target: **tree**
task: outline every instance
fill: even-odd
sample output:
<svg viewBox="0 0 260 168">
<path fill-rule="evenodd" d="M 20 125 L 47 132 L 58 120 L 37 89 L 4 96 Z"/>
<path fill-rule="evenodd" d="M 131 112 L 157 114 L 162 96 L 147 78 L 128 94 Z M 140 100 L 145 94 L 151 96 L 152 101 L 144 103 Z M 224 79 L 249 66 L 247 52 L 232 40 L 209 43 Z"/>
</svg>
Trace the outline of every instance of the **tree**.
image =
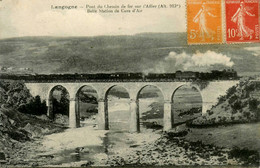
<svg viewBox="0 0 260 168">
<path fill-rule="evenodd" d="M 236 92 L 236 86 L 233 86 L 227 90 L 226 98 L 227 97 L 228 98 Z"/>
<path fill-rule="evenodd" d="M 255 112 L 256 117 L 259 122 L 260 118 L 260 109 L 258 107 L 259 103 L 257 99 L 250 99 L 249 102 L 249 106 L 250 112 L 251 110 L 254 114 Z"/>
<path fill-rule="evenodd" d="M 259 102 L 258 103 L 257 99 L 250 99 L 249 102 L 249 109 L 252 111 L 258 110 L 257 109 Z"/>
<path fill-rule="evenodd" d="M 60 98 L 58 101 L 56 98 L 52 97 L 53 114 L 60 114 L 69 116 L 69 95 L 66 89 L 62 87 L 57 87 L 56 89 L 61 92 Z"/>
<path fill-rule="evenodd" d="M 22 105 L 18 107 L 18 111 L 22 112 L 23 113 L 35 115 L 46 115 L 47 113 L 47 108 L 46 103 L 44 100 L 42 103 L 40 96 L 38 96 L 34 97 L 32 100 L 31 99 L 29 103 L 25 104 Z"/>
<path fill-rule="evenodd" d="M 238 100 L 232 105 L 231 104 L 232 109 L 237 110 L 238 110 L 242 109 L 242 105 L 241 107 L 242 102 Z"/>
</svg>

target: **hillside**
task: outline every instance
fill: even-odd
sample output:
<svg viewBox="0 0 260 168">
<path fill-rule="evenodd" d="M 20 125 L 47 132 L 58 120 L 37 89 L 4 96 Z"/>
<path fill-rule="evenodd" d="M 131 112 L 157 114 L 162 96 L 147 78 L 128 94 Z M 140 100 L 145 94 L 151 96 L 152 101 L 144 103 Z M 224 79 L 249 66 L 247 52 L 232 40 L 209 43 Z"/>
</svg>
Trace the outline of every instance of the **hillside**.
<svg viewBox="0 0 260 168">
<path fill-rule="evenodd" d="M 234 147 L 238 147 L 241 149 L 245 149 L 254 150 L 260 152 L 260 143 L 258 139 L 260 135 L 259 128 L 260 128 L 260 124 L 259 122 L 257 123 L 237 124 L 233 125 L 216 127 L 204 128 L 194 128 L 190 129 L 193 130 L 184 138 L 190 141 L 196 142 L 197 141 L 201 141 L 205 144 L 215 144 L 216 146 L 232 148 Z"/>
<path fill-rule="evenodd" d="M 62 131 L 64 129 L 61 125 L 52 123 L 47 117 L 43 118 L 38 118 L 35 116 L 21 113 L 13 108 L 8 108 L 3 105 L 0 109 L 0 155 L 5 157 L 0 157 L 0 166 L 2 162 L 8 164 L 15 165 L 20 163 L 18 161 L 23 162 L 24 155 L 27 153 L 26 146 L 30 145 L 31 141 L 36 138 L 39 138 L 47 134 L 51 134 L 53 133 Z"/>
<path fill-rule="evenodd" d="M 61 131 L 64 129 L 62 125 L 56 124 L 49 120 L 46 115 L 41 115 L 46 113 L 46 109 L 45 109 L 40 106 L 47 106 L 38 99 L 31 96 L 28 90 L 23 83 L 19 82 L 12 82 L 0 81 L 0 167 L 2 162 L 3 163 L 14 165 L 19 164 L 18 162 L 23 161 L 24 156 L 27 152 L 26 146 L 30 145 L 31 141 L 35 138 L 38 138 L 48 134 Z M 39 104 L 33 104 L 37 101 L 34 100 L 39 100 Z"/>
<path fill-rule="evenodd" d="M 211 110 L 207 111 L 207 114 L 196 119 L 192 121 L 191 126 L 205 126 L 226 124 L 235 123 L 244 123 L 255 122 L 260 121 L 260 82 L 248 81 L 242 81 L 237 85 L 232 87 L 227 91 L 226 95 L 219 97 L 219 101 L 218 101 L 217 105 L 213 106 Z"/>
<path fill-rule="evenodd" d="M 176 70 L 186 68 L 181 66 L 176 66 L 175 61 L 168 61 L 164 62 L 172 51 L 182 57 L 181 53 L 192 54 L 199 52 L 204 53 L 208 50 L 228 56 L 234 64 L 233 68 L 240 73 L 251 72 L 260 72 L 260 58 L 256 57 L 258 53 L 254 51 L 260 46 L 256 44 L 229 45 L 229 47 L 223 45 L 197 46 L 186 46 L 186 33 L 145 33 L 131 36 L 106 36 L 84 37 L 68 37 L 64 38 L 58 37 L 27 37 L 6 39 L 0 40 L 0 67 L 25 68 L 31 68 L 36 73 L 84 73 L 107 72 L 145 72 L 149 70 L 156 72 L 175 72 Z M 217 63 L 202 68 L 201 70 L 222 69 L 226 67 Z M 163 66 L 160 67 L 161 62 Z M 183 61 L 188 61 L 184 59 Z"/>
</svg>

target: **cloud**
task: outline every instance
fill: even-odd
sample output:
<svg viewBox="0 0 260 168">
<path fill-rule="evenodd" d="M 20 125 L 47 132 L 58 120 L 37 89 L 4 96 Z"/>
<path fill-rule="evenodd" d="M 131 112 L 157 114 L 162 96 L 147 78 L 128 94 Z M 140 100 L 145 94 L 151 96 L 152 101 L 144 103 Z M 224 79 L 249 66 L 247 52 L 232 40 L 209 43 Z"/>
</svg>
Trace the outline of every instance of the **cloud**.
<svg viewBox="0 0 260 168">
<path fill-rule="evenodd" d="M 209 50 L 204 53 L 198 52 L 197 52 L 193 54 L 188 54 L 185 52 L 183 52 L 179 54 L 175 52 L 171 52 L 165 57 L 163 61 L 160 62 L 153 68 L 148 69 L 143 72 L 147 73 L 152 72 L 158 73 L 171 72 L 175 72 L 176 70 L 193 71 L 210 71 L 216 69 L 230 68 L 235 65 L 234 64 L 230 57 L 227 56 L 220 53 L 218 53 Z"/>
</svg>

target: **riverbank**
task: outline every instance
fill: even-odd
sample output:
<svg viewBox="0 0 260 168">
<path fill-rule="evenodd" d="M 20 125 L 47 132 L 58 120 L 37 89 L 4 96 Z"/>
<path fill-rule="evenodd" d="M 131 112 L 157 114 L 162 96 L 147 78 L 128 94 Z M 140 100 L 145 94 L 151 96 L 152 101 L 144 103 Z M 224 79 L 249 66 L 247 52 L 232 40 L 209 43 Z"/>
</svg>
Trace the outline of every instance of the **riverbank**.
<svg viewBox="0 0 260 168">
<path fill-rule="evenodd" d="M 69 129 L 62 133 L 58 133 L 46 136 L 39 141 L 35 141 L 33 146 L 29 146 L 29 151 L 33 151 L 27 155 L 27 163 L 24 165 L 53 166 L 63 167 L 66 166 L 121 166 L 174 166 L 209 165 L 236 165 L 257 166 L 259 159 L 259 155 L 256 151 L 230 148 L 217 146 L 219 144 L 207 144 L 199 140 L 193 142 L 188 139 L 194 130 L 182 130 L 179 132 L 174 132 L 164 133 L 160 130 L 154 131 L 150 129 L 143 133 L 131 133 L 116 131 L 111 131 L 107 132 L 96 130 L 90 127 L 85 127 L 77 129 Z M 93 133 L 92 136 L 97 139 L 91 141 L 87 140 L 87 133 Z M 237 152 L 247 152 L 246 156 L 237 156 Z M 45 143 L 50 141 L 51 138 L 54 143 Z M 67 137 L 62 140 L 61 137 Z M 76 135 L 82 135 L 77 137 Z"/>
<path fill-rule="evenodd" d="M 225 166 L 229 165 L 238 166 L 236 165 L 245 166 L 253 166 L 257 167 L 259 164 L 259 154 L 256 149 L 252 150 L 245 148 L 244 149 L 245 145 L 240 147 L 226 147 L 216 146 L 219 144 L 213 144 L 205 143 L 200 140 L 194 141 L 190 141 L 189 134 L 192 134 L 192 129 L 187 130 L 183 130 L 179 132 L 174 132 L 164 133 L 160 134 L 160 137 L 155 140 L 148 143 L 146 142 L 139 146 L 131 146 L 135 148 L 126 154 L 119 153 L 108 156 L 107 165 L 112 166 L 178 166 L 183 166 L 214 165 L 218 166 L 220 165 Z M 226 139 L 226 143 L 230 143 L 230 139 Z"/>
<path fill-rule="evenodd" d="M 3 106 L 1 106 L 0 111 L 0 154 L 1 152 L 0 164 L 4 165 L 17 166 L 31 166 L 36 164 L 30 157 L 26 157 L 31 154 L 29 153 L 34 153 L 34 150 L 37 149 L 43 137 L 50 134 L 55 134 L 55 133 L 64 131 L 67 128 L 62 125 L 51 122 L 46 116 L 38 117 L 26 114 L 21 113 L 14 109 Z"/>
<path fill-rule="evenodd" d="M 178 165 L 182 166 L 187 165 L 242 165 L 257 166 L 259 163 L 259 155 L 257 152 L 259 146 L 257 142 L 259 135 L 257 131 L 259 127 L 259 123 L 255 123 L 205 128 L 188 128 L 184 124 L 177 127 L 170 132 L 166 133 L 161 130 L 143 129 L 141 133 L 130 133 L 122 131 L 115 131 L 111 130 L 107 131 L 97 129 L 91 125 L 74 129 L 65 129 L 59 125 L 19 113 L 12 111 L 19 117 L 14 120 L 9 112 L 9 119 L 8 123 L 12 125 L 12 120 L 17 121 L 21 120 L 26 123 L 20 124 L 19 130 L 21 133 L 21 128 L 29 133 L 29 139 L 22 141 L 15 140 L 1 133 L 1 141 L 4 152 L 6 156 L 4 166 L 16 166 L 21 167 L 25 166 L 56 167 L 63 167 L 98 166 L 145 166 Z M 29 126 L 27 122 L 32 122 Z"/>
</svg>

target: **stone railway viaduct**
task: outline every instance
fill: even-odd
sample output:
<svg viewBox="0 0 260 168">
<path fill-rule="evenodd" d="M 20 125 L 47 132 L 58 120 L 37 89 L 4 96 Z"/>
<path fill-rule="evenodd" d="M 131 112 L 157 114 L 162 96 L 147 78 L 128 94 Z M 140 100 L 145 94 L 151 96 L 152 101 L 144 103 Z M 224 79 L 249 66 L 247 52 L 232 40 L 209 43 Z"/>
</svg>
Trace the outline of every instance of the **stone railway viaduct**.
<svg viewBox="0 0 260 168">
<path fill-rule="evenodd" d="M 211 107 L 217 103 L 219 96 L 224 95 L 229 88 L 235 85 L 240 81 L 236 80 L 221 80 L 219 81 L 209 81 L 206 87 L 202 89 L 196 82 L 174 82 L 176 81 L 168 82 L 163 81 L 161 82 L 145 82 L 147 81 L 139 82 L 114 81 L 106 82 L 99 81 L 93 82 L 78 82 L 80 81 L 72 82 L 59 81 L 45 82 L 44 81 L 38 82 L 25 82 L 26 85 L 30 92 L 33 96 L 39 95 L 41 99 L 47 101 L 48 111 L 48 116 L 52 115 L 51 112 L 52 105 L 50 99 L 52 92 L 53 88 L 57 86 L 62 86 L 67 89 L 70 96 L 69 113 L 69 127 L 74 128 L 79 127 L 78 119 L 79 115 L 77 103 L 77 94 L 81 88 L 85 86 L 89 86 L 96 90 L 98 97 L 98 129 L 109 129 L 108 122 L 108 110 L 107 95 L 110 89 L 116 86 L 125 88 L 128 92 L 130 99 L 129 103 L 131 116 L 130 121 L 130 132 L 139 132 L 139 111 L 138 104 L 139 106 L 138 96 L 141 90 L 147 86 L 154 86 L 160 90 L 163 96 L 164 100 L 164 110 L 163 127 L 165 131 L 170 130 L 173 124 L 173 115 L 172 110 L 173 98 L 174 94 L 181 86 L 188 85 L 196 88 L 200 92 L 202 99 L 202 115 L 206 113 Z"/>
</svg>

